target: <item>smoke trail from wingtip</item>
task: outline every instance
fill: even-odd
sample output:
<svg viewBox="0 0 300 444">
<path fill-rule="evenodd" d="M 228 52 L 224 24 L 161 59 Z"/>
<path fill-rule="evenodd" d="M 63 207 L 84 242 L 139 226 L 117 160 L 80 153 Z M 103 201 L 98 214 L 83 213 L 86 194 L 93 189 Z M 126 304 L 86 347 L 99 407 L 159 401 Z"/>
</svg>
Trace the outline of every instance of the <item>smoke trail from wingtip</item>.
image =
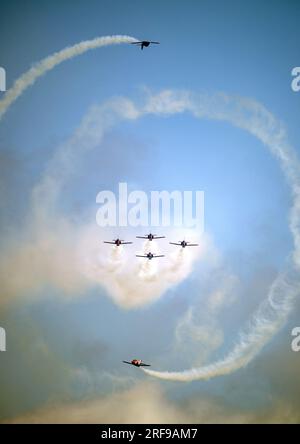
<svg viewBox="0 0 300 444">
<path fill-rule="evenodd" d="M 2 100 L 0 100 L 0 120 L 9 108 L 23 93 L 27 88 L 34 84 L 37 79 L 61 63 L 72 58 L 80 55 L 89 50 L 109 45 L 134 42 L 138 39 L 128 36 L 117 35 L 115 36 L 108 36 L 100 37 L 90 40 L 83 41 L 72 46 L 67 47 L 43 59 L 34 65 L 17 79 L 11 88 L 7 91 Z"/>
</svg>

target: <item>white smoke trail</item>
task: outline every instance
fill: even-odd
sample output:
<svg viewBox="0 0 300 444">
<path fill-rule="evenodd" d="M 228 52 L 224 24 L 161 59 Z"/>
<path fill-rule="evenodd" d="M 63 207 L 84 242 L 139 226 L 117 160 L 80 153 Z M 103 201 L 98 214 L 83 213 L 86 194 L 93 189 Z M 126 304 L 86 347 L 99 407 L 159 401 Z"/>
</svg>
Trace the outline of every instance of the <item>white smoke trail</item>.
<svg viewBox="0 0 300 444">
<path fill-rule="evenodd" d="M 195 100 L 194 96 L 187 93 L 176 94 L 171 91 L 165 91 L 161 96 L 154 97 L 148 106 L 147 111 L 164 114 L 172 114 L 188 110 L 197 117 L 206 117 L 214 119 L 227 121 L 238 127 L 246 130 L 259 139 L 279 161 L 283 172 L 291 189 L 293 201 L 290 217 L 290 230 L 293 236 L 294 244 L 294 250 L 291 262 L 287 271 L 279 274 L 271 286 L 266 300 L 261 304 L 249 325 L 247 330 L 241 333 L 239 341 L 230 353 L 224 358 L 209 365 L 178 372 L 158 371 L 143 369 L 145 373 L 160 379 L 186 382 L 203 379 L 207 379 L 231 373 L 247 365 L 283 325 L 292 309 L 294 299 L 299 293 L 299 279 L 298 275 L 300 266 L 300 171 L 299 162 L 295 152 L 289 144 L 283 126 L 263 106 L 256 102 L 248 99 L 232 98 L 224 95 L 213 98 L 201 97 L 201 100 Z"/>
<path fill-rule="evenodd" d="M 146 374 L 162 379 L 173 381 L 188 382 L 196 380 L 206 380 L 215 377 L 229 374 L 247 365 L 261 350 L 265 345 L 282 326 L 285 322 L 292 308 L 292 301 L 299 291 L 297 287 L 293 286 L 287 282 L 286 276 L 280 275 L 273 284 L 267 300 L 262 303 L 249 325 L 248 329 L 240 335 L 240 340 L 229 354 L 225 358 L 206 366 L 175 372 L 164 371 L 160 372 L 151 370 L 143 369 Z"/>
<path fill-rule="evenodd" d="M 183 260 L 186 259 L 186 254 L 187 252 L 181 247 L 178 248 L 170 257 L 171 263 L 168 270 L 172 276 L 175 272 L 176 273 L 181 270 L 184 265 L 187 265 L 187 262 Z"/>
<path fill-rule="evenodd" d="M 136 119 L 148 114 L 163 115 L 170 115 L 188 111 L 197 118 L 205 118 L 225 121 L 247 131 L 260 140 L 278 160 L 291 188 L 293 201 L 290 217 L 290 228 L 294 241 L 294 248 L 291 270 L 280 274 L 274 282 L 265 301 L 260 306 L 247 331 L 241 334 L 239 342 L 225 358 L 209 365 L 180 372 L 159 372 L 147 370 L 147 373 L 158 378 L 179 381 L 189 381 L 209 378 L 230 373 L 246 365 L 259 353 L 262 348 L 283 325 L 293 305 L 293 300 L 298 293 L 299 282 L 290 279 L 290 273 L 295 270 L 299 273 L 300 261 L 300 191 L 299 162 L 295 152 L 289 144 L 283 127 L 268 110 L 258 103 L 250 99 L 220 95 L 211 97 L 203 95 L 199 96 L 189 93 L 166 90 L 156 95 L 149 95 L 148 100 L 144 106 L 139 107 L 129 100 L 120 100 L 113 103 L 112 108 L 118 115 L 117 123 L 123 119 Z M 140 305 L 156 299 L 168 288 L 165 270 L 160 273 L 153 286 L 137 285 L 136 278 L 137 271 L 134 267 L 131 273 L 134 279 L 129 279 L 126 271 L 126 286 L 124 286 L 124 276 L 113 273 L 114 279 L 108 280 L 105 284 L 109 292 L 118 304 L 129 307 Z M 91 267 L 87 267 L 89 271 L 89 280 L 103 284 L 103 276 Z M 94 112 L 92 130 L 97 122 L 102 123 L 104 108 L 95 108 Z M 177 273 L 178 278 L 175 284 L 185 278 L 187 271 L 181 267 L 181 273 Z M 66 151 L 62 149 L 60 160 L 65 158 Z M 87 262 L 91 264 L 93 256 L 92 254 Z M 75 273 L 69 275 L 77 277 L 77 268 Z M 69 148 L 75 148 L 73 142 Z M 86 125 L 89 130 L 89 120 Z M 89 243 L 94 244 L 94 238 Z M 48 266 L 47 271 L 52 268 Z"/>
<path fill-rule="evenodd" d="M 155 281 L 156 278 L 157 280 L 157 264 L 154 260 L 142 259 L 140 262 L 138 277 L 145 282 L 151 282 Z"/>
<path fill-rule="evenodd" d="M 9 108 L 22 94 L 28 87 L 34 84 L 37 79 L 64 61 L 80 55 L 89 50 L 109 45 L 124 43 L 130 43 L 136 41 L 135 38 L 128 36 L 117 35 L 115 36 L 110 36 L 98 37 L 94 39 L 81 42 L 69 47 L 67 47 L 43 59 L 18 78 L 10 89 L 6 93 L 0 103 L 0 120 Z"/>
<path fill-rule="evenodd" d="M 117 270 L 123 265 L 124 265 L 124 250 L 122 245 L 118 246 L 114 245 L 110 250 L 110 254 L 107 262 L 106 267 L 109 272 L 113 272 Z"/>
</svg>

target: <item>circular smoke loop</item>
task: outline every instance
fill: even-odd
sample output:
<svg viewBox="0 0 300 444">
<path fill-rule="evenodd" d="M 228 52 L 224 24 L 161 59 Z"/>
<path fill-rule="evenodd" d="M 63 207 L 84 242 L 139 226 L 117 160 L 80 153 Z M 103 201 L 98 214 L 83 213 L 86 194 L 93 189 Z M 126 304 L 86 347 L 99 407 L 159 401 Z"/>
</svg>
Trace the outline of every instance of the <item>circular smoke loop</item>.
<svg viewBox="0 0 300 444">
<path fill-rule="evenodd" d="M 231 351 L 222 359 L 216 361 L 211 364 L 182 371 L 160 371 L 141 369 L 147 374 L 160 379 L 173 381 L 188 382 L 198 380 L 205 380 L 215 377 L 229 374 L 247 365 L 284 325 L 293 307 L 293 303 L 299 292 L 300 244 L 300 165 L 295 151 L 289 143 L 283 125 L 265 108 L 259 103 L 250 99 L 228 96 L 224 94 L 219 94 L 212 97 L 206 96 L 197 96 L 193 94 L 184 92 L 179 93 L 168 91 L 152 105 L 159 113 L 170 114 L 187 111 L 191 112 L 195 117 L 226 121 L 237 127 L 245 130 L 260 140 L 278 161 L 290 187 L 293 201 L 289 221 L 289 226 L 294 242 L 294 251 L 288 259 L 285 271 L 280 272 L 270 287 L 267 297 L 260 305 L 245 330 L 240 333 L 238 341 Z"/>
<path fill-rule="evenodd" d="M 195 117 L 227 122 L 250 133 L 261 141 L 270 151 L 278 161 L 290 187 L 293 201 L 290 216 L 289 225 L 294 241 L 294 251 L 286 266 L 286 270 L 281 272 L 273 282 L 266 298 L 260 305 L 245 331 L 240 334 L 239 339 L 230 353 L 224 358 L 209 365 L 178 372 L 143 370 L 146 374 L 162 379 L 174 381 L 190 381 L 210 378 L 231 373 L 247 365 L 261 350 L 264 346 L 283 325 L 292 309 L 294 299 L 298 295 L 300 259 L 300 171 L 299 162 L 294 150 L 290 145 L 283 127 L 267 109 L 257 102 L 251 99 L 229 96 L 224 94 L 208 95 L 197 95 L 190 92 L 166 90 L 154 95 L 149 94 L 145 104 L 140 107 L 128 99 L 124 99 L 125 106 L 118 109 L 120 119 L 128 119 L 133 120 L 148 114 L 165 116 L 188 112 Z M 137 41 L 134 37 L 122 36 L 108 36 L 82 42 L 55 53 L 39 62 L 21 76 L 7 92 L 0 102 L 0 119 L 17 98 L 41 76 L 62 62 L 82 54 L 88 50 L 112 44 L 127 43 Z M 122 261 L 122 250 L 114 249 L 112 253 L 110 264 L 112 273 L 116 264 Z M 175 270 L 182 263 L 182 252 L 174 261 Z"/>
</svg>

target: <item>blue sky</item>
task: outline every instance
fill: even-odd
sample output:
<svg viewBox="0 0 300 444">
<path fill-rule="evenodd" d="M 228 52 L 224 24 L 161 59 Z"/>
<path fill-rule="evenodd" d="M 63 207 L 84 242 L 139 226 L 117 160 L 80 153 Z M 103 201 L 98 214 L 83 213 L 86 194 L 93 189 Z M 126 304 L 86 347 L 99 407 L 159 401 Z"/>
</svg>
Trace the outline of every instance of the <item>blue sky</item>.
<svg viewBox="0 0 300 444">
<path fill-rule="evenodd" d="M 299 152 L 299 95 L 291 90 L 291 69 L 299 64 L 299 31 L 300 3 L 295 1 L 250 2 L 242 1 L 107 1 L 32 1 L 1 1 L 0 32 L 0 65 L 6 68 L 8 87 L 35 62 L 69 45 L 98 36 L 124 34 L 139 38 L 158 40 L 161 44 L 141 51 L 132 45 L 106 47 L 92 51 L 59 65 L 24 93 L 5 115 L 0 124 L 0 147 L 3 158 L 1 192 L 4 203 L 1 216 L 3 234 L 13 229 L 19 235 L 28 216 L 32 188 L 42 177 L 57 147 L 71 136 L 90 107 L 118 95 L 140 101 L 148 91 L 156 93 L 164 89 L 177 89 L 210 94 L 217 92 L 252 98 L 260 102 L 284 124 L 293 147 Z M 61 213 L 80 221 L 85 209 L 96 211 L 95 198 L 100 189 L 115 189 L 119 181 L 135 182 L 145 190 L 203 190 L 205 194 L 205 227 L 224 259 L 227 273 L 235 273 L 244 283 L 237 289 L 238 301 L 217 319 L 224 331 L 223 353 L 234 343 L 235 334 L 264 295 L 276 272 L 284 265 L 292 244 L 287 224 L 291 198 L 279 165 L 253 136 L 226 123 L 194 118 L 186 113 L 166 118 L 148 115 L 134 122 L 122 122 L 104 136 L 105 151 L 95 150 L 84 158 L 60 197 L 59 206 Z M 166 367 L 163 355 L 168 354 L 170 365 L 184 365 L 172 348 L 176 324 L 191 302 L 197 305 L 207 289 L 214 288 L 203 270 L 205 283 L 199 283 L 198 271 L 170 290 L 157 302 L 137 310 L 125 310 L 115 305 L 101 288 L 87 290 L 83 297 L 70 302 L 60 302 L 60 290 L 46 286 L 39 290 L 37 302 L 13 305 L 4 311 L 0 324 L 13 331 L 13 351 L 6 351 L 3 378 L 7 384 L 0 418 L 12 417 L 39 407 L 52 397 L 57 398 L 60 387 L 50 375 L 42 397 L 34 395 L 30 366 L 26 361 L 27 348 L 31 350 L 32 360 L 58 363 L 56 375 L 72 400 L 89 395 L 84 388 L 72 385 L 72 368 L 85 367 L 95 377 L 95 367 L 107 371 L 113 367 L 118 376 L 131 375 L 130 370 L 122 368 L 118 361 L 136 354 L 143 355 Z M 262 388 L 249 398 L 241 389 L 232 400 L 228 394 L 234 377 L 182 386 L 167 384 L 169 399 L 187 399 L 193 392 L 222 397 L 239 408 L 259 408 L 276 390 L 272 385 L 277 377 L 266 373 L 261 380 Z M 24 374 L 19 383 L 22 400 L 15 394 L 9 380 L 9 369 L 16 364 Z M 254 387 L 258 369 L 254 366 L 237 376 L 242 383 Z M 39 349 L 32 351 L 32 337 L 36 342 L 39 336 L 51 351 L 41 359 Z M 110 393 L 111 387 L 107 382 L 95 382 L 97 394 Z M 20 352 L 17 331 L 24 332 L 24 349 Z M 38 385 L 44 386 L 45 370 L 42 365 L 36 370 L 42 374 Z M 99 361 L 92 356 L 95 342 L 101 351 Z M 84 353 L 73 352 L 79 339 L 83 342 Z M 1 243 L 8 241 L 4 234 Z"/>
</svg>

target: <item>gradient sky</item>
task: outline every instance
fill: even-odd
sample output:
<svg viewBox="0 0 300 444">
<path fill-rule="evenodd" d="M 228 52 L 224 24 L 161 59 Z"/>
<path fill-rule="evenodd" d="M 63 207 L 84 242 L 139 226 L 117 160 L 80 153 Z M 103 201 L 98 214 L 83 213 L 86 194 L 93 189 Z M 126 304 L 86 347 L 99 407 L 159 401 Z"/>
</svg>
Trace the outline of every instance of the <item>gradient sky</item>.
<svg viewBox="0 0 300 444">
<path fill-rule="evenodd" d="M 119 182 L 125 181 L 142 190 L 203 190 L 205 194 L 205 230 L 218 250 L 219 260 L 211 265 L 211 257 L 205 258 L 184 281 L 165 292 L 158 301 L 134 310 L 126 310 L 116 305 L 102 287 L 90 288 L 75 298 L 65 298 L 62 290 L 45 284 L 31 300 L 28 289 L 13 303 L 1 308 L 0 325 L 6 328 L 8 350 L 0 355 L 0 419 L 4 422 L 50 405 L 98 398 L 101 405 L 128 394 L 123 403 L 135 403 L 132 394 L 153 394 L 153 409 L 162 396 L 167 408 L 174 407 L 177 415 L 166 417 L 171 421 L 207 421 L 209 416 L 202 403 L 205 399 L 216 421 L 300 421 L 300 355 L 290 351 L 290 330 L 300 322 L 299 302 L 288 324 L 247 368 L 226 377 L 186 384 L 154 382 L 140 372 L 122 365 L 122 359 L 140 357 L 161 369 L 183 369 L 224 356 L 235 342 L 237 333 L 264 297 L 278 270 L 282 268 L 293 245 L 288 228 L 288 212 L 291 202 L 290 193 L 279 166 L 260 142 L 247 133 L 222 122 L 195 119 L 186 113 L 166 118 L 146 116 L 133 122 L 123 122 L 106 133 L 101 147 L 89 153 L 76 164 L 70 181 L 64 186 L 58 202 L 59 211 L 80 227 L 85 221 L 95 224 L 96 194 L 103 189 L 116 189 Z M 299 64 L 299 32 L 300 4 L 296 1 L 249 2 L 243 1 L 107 1 L 32 1 L 2 1 L 0 17 L 0 65 L 6 68 L 8 87 L 35 62 L 69 45 L 98 36 L 125 34 L 141 39 L 159 40 L 161 44 L 141 51 L 132 45 L 109 46 L 92 51 L 60 65 L 40 79 L 17 100 L 0 122 L 0 147 L 1 247 L 6 251 L 13 237 L 19 239 L 30 217 L 32 188 L 43 176 L 56 149 L 71 136 L 90 107 L 122 95 L 135 101 L 164 89 L 181 89 L 210 94 L 217 92 L 252 98 L 261 103 L 285 125 L 291 144 L 300 152 L 299 95 L 291 90 L 291 69 Z M 203 336 L 199 343 L 187 337 L 179 345 L 175 343 L 175 331 L 189 308 L 193 307 L 198 325 L 204 332 L 219 331 L 220 343 L 211 348 Z M 206 314 L 208 296 L 233 275 L 237 283 L 214 320 Z M 132 416 L 121 416 L 106 406 L 106 415 L 95 416 L 97 421 L 134 421 Z M 191 416 L 185 416 L 185 406 L 193 406 Z M 111 234 L 99 230 L 99 240 Z M 123 230 L 121 234 L 129 238 L 134 232 Z M 143 419 L 150 422 L 152 412 Z"/>
</svg>

